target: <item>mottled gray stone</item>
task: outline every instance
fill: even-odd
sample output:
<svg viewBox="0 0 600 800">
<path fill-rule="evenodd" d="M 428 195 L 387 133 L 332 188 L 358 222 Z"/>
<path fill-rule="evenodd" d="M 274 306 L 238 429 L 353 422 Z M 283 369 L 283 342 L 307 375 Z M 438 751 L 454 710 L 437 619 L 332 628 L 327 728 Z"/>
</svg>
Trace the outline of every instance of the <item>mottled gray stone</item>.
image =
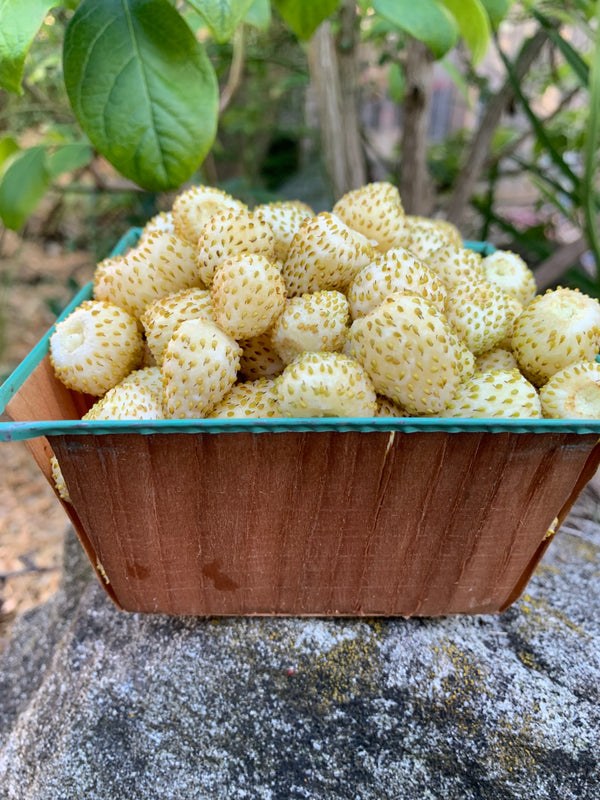
<svg viewBox="0 0 600 800">
<path fill-rule="evenodd" d="M 600 527 L 595 519 L 598 497 L 588 490 L 557 537 L 520 601 L 501 615 L 413 620 L 247 619 L 201 619 L 130 615 L 118 612 L 106 598 L 71 538 L 66 549 L 68 581 L 47 604 L 20 617 L 0 662 L 0 797 L 10 800 L 210 800 L 217 798 L 294 798 L 366 800 L 388 798 L 463 800 L 523 798 L 574 800 L 600 798 L 599 738 L 600 714 Z"/>
</svg>

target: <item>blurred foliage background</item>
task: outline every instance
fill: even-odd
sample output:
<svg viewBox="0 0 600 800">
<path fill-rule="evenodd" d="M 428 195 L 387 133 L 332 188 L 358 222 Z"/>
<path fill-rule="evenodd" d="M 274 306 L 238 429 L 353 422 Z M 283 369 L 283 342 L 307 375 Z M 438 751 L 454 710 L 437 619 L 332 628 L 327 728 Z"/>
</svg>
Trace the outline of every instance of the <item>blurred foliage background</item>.
<svg viewBox="0 0 600 800">
<path fill-rule="evenodd" d="M 207 56 L 218 84 L 212 145 L 184 183 L 211 183 L 251 203 L 290 198 L 306 201 L 317 211 L 329 208 L 342 192 L 370 180 L 390 180 L 399 186 L 406 212 L 448 218 L 458 225 L 466 239 L 486 240 L 522 255 L 535 272 L 539 287 L 570 284 L 600 297 L 598 226 L 599 199 L 600 81 L 599 13 L 597 0 L 470 0 L 465 4 L 441 0 L 426 0 L 415 18 L 413 2 L 295 2 L 287 0 L 222 1 L 219 8 L 229 25 L 219 29 L 209 14 L 217 3 L 199 0 L 193 3 L 158 1 L 178 12 Z M 111 164 L 112 153 L 92 144 L 95 132 L 75 110 L 65 84 L 63 48 L 84 1 L 47 8 L 20 65 L 0 69 L 0 179 L 1 255 L 0 346 L 3 304 L 15 281 L 14 240 L 51 245 L 61 254 L 84 251 L 92 263 L 106 255 L 122 233 L 170 206 L 179 187 L 149 190 Z M 71 274 L 60 278 L 73 292 L 81 278 Z M 428 14 L 441 15 L 438 27 L 422 26 Z M 0 39 L 0 57 L 6 61 L 8 45 Z M 48 300 L 53 314 L 63 294 Z M 145 5 L 138 0 L 127 0 L 131 7 Z"/>
</svg>

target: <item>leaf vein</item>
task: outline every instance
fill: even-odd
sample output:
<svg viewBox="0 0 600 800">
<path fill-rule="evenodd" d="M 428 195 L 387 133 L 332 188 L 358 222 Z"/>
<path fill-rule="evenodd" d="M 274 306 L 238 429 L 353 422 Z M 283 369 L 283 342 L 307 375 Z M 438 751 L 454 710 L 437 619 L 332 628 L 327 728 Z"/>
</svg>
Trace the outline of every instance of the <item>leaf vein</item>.
<svg viewBox="0 0 600 800">
<path fill-rule="evenodd" d="M 131 38 L 138 61 L 140 64 L 140 71 L 142 83 L 149 109 L 152 123 L 151 128 L 151 132 L 155 141 L 156 150 L 160 155 L 160 169 L 162 173 L 162 178 L 167 180 L 167 172 L 164 161 L 164 155 L 161 147 L 159 138 L 156 134 L 156 126 L 154 116 L 153 104 L 151 100 L 151 96 L 145 71 L 144 64 L 138 42 L 136 36 L 128 0 L 123 0 L 123 6 L 128 27 L 130 31 Z M 136 154 L 140 143 L 136 149 Z"/>
</svg>

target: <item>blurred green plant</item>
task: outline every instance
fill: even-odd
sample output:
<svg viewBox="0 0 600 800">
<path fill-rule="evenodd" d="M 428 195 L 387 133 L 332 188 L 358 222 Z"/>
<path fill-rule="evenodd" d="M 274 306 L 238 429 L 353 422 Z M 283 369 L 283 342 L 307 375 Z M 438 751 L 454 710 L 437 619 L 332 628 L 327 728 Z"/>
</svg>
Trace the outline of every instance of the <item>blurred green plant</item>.
<svg viewBox="0 0 600 800">
<path fill-rule="evenodd" d="M 600 53 L 600 9 L 596 0 L 578 0 L 560 5 L 547 0 L 542 3 L 529 3 L 529 16 L 538 26 L 522 47 L 538 39 L 545 57 L 523 75 L 518 74 L 517 59 L 511 59 L 496 37 L 496 48 L 505 70 L 507 84 L 524 119 L 521 133 L 490 149 L 484 173 L 487 179 L 486 193 L 474 192 L 470 202 L 482 214 L 481 235 L 485 237 L 492 228 L 503 230 L 511 244 L 534 266 L 540 289 L 563 282 L 600 297 L 600 243 L 598 239 L 598 226 L 600 211 L 599 175 Z M 502 177 L 511 175 L 526 176 L 537 190 L 540 221 L 521 227 L 497 210 L 497 188 Z M 540 99 L 549 90 L 556 97 L 549 111 L 544 111 Z M 562 240 L 560 230 L 569 231 L 569 240 Z M 449 203 L 456 208 L 456 187 Z M 588 255 L 588 263 L 585 267 L 581 257 Z M 589 257 L 596 265 L 590 270 Z"/>
<path fill-rule="evenodd" d="M 54 86 L 60 114 L 66 114 L 66 124 L 50 126 L 31 148 L 21 143 L 13 130 L 0 145 L 0 216 L 7 227 L 20 229 L 45 193 L 63 173 L 72 173 L 91 165 L 96 153 L 107 159 L 122 176 L 151 193 L 176 189 L 192 177 L 215 144 L 220 114 L 228 107 L 236 82 L 225 81 L 220 94 L 216 68 L 206 50 L 232 43 L 230 73 L 240 76 L 239 28 L 249 26 L 263 31 L 270 27 L 273 9 L 296 39 L 307 42 L 322 22 L 336 12 L 341 0 L 189 0 L 185 3 L 162 0 L 69 0 L 61 3 L 51 0 L 4 0 L 0 5 L 0 87 L 6 91 L 43 100 L 35 114 L 51 109 L 50 95 L 40 89 Z M 422 0 L 421 4 L 394 0 L 360 3 L 364 15 L 376 14 L 395 29 L 420 39 L 440 58 L 463 38 L 471 52 L 474 63 L 480 60 L 488 47 L 493 16 L 506 10 L 510 0 Z M 63 33 L 62 68 L 57 58 L 57 36 Z M 233 128 L 237 120 L 232 110 L 226 122 Z M 243 108 L 247 119 L 253 111 L 251 105 Z M 49 113 L 50 119 L 57 120 L 57 113 Z M 69 110 L 79 125 L 73 125 Z M 51 71 L 55 81 L 47 80 Z"/>
<path fill-rule="evenodd" d="M 599 124 L 598 5 L 596 0 L 430 0 L 361 0 L 356 4 L 341 0 L 90 0 L 66 2 L 3 0 L 0 4 L 0 130 L 0 217 L 6 227 L 20 229 L 50 189 L 74 193 L 107 189 L 100 165 L 104 157 L 125 180 L 109 186 L 123 194 L 104 204 L 130 203 L 134 195 L 140 208 L 150 213 L 157 193 L 174 190 L 195 177 L 230 188 L 254 201 L 270 200 L 297 165 L 300 148 L 312 134 L 304 119 L 304 97 L 310 82 L 314 92 L 317 78 L 309 49 L 327 27 L 340 59 L 353 54 L 344 14 L 350 6 L 350 23 L 361 30 L 361 45 L 379 66 L 388 66 L 388 94 L 403 110 L 403 124 L 409 132 L 422 130 L 413 121 L 426 118 L 429 86 L 420 95 L 409 56 L 417 42 L 425 72 L 435 60 L 443 64 L 463 97 L 477 113 L 476 124 L 427 149 L 424 136 L 412 134 L 414 151 L 409 151 L 406 139 L 396 162 L 387 165 L 390 179 L 409 187 L 426 179 L 432 182 L 438 210 L 461 226 L 467 219 L 471 239 L 501 235 L 538 268 L 541 285 L 548 285 L 565 276 L 600 296 L 599 278 L 581 263 L 582 255 L 591 253 L 597 265 L 600 254 L 597 229 Z M 504 178 L 526 176 L 538 193 L 537 219 L 524 225 L 505 213 L 498 202 Z M 527 22 L 529 29 L 516 53 L 509 53 L 499 30 L 508 17 L 511 24 Z M 479 67 L 491 44 L 496 50 L 503 82 L 499 89 Z M 547 113 L 539 100 L 552 90 L 560 99 Z M 574 241 L 562 242 L 556 229 L 569 225 Z M 340 129 L 333 131 L 332 148 L 344 149 Z M 351 84 L 337 98 L 354 103 Z M 333 158 L 321 136 L 328 167 Z"/>
</svg>

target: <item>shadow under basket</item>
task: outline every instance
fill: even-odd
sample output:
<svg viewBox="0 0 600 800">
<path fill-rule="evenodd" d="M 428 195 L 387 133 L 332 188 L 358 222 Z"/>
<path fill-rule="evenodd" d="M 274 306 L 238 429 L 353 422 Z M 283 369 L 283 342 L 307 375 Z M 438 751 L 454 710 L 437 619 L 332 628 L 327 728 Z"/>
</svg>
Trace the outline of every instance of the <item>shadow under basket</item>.
<svg viewBox="0 0 600 800">
<path fill-rule="evenodd" d="M 200 615 L 428 616 L 501 612 L 519 597 L 559 526 L 600 463 L 599 421 L 386 418 L 368 419 L 177 420 L 88 422 L 79 419 L 94 399 L 69 391 L 55 378 L 48 357 L 48 334 L 0 389 L 0 409 L 11 421 L 0 422 L 0 440 L 24 439 L 52 487 L 50 457 L 57 456 L 72 502 L 61 501 L 105 590 L 120 609 L 137 612 Z M 92 293 L 87 286 L 63 313 L 62 317 Z"/>
</svg>

